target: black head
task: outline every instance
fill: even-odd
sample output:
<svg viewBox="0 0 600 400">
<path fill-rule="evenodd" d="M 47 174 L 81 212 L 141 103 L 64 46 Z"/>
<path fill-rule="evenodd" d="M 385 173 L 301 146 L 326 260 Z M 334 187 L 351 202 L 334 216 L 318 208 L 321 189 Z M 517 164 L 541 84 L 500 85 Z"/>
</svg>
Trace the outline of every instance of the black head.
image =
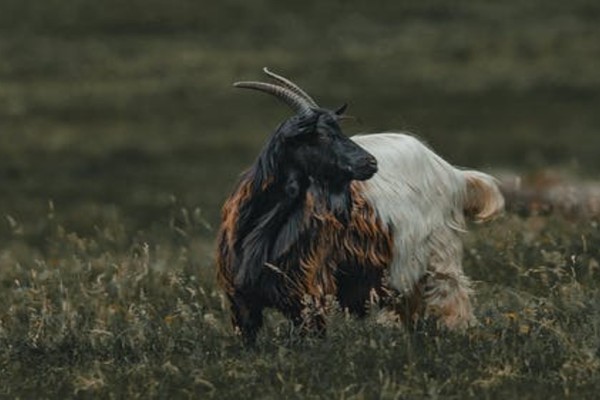
<svg viewBox="0 0 600 400">
<path fill-rule="evenodd" d="M 285 157 L 283 163 L 297 174 L 308 176 L 311 180 L 329 187 L 344 186 L 353 180 L 366 180 L 372 177 L 377 171 L 377 163 L 376 158 L 344 135 L 338 123 L 346 109 L 345 105 L 334 111 L 321 108 L 316 103 L 309 95 L 293 82 L 264 68 L 263 71 L 270 77 L 276 80 L 281 86 L 262 82 L 237 82 L 234 86 L 262 91 L 273 95 L 284 102 L 297 112 L 295 116 L 284 122 L 276 134 L 280 138 L 273 138 L 278 142 L 283 143 Z"/>
<path fill-rule="evenodd" d="M 335 187 L 344 185 L 353 180 L 366 180 L 372 177 L 377 171 L 377 162 L 375 157 L 344 135 L 338 123 L 339 115 L 334 112 L 323 109 L 311 109 L 310 113 L 298 115 L 294 119 L 298 128 L 282 132 L 286 135 L 285 146 L 287 157 L 286 162 L 316 182 Z"/>
</svg>

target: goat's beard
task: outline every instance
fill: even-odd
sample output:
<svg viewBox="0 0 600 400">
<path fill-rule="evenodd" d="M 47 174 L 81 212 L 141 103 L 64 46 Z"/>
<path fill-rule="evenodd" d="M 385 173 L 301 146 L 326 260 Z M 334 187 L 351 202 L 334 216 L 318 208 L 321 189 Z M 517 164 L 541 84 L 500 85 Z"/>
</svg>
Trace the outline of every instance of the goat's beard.
<svg viewBox="0 0 600 400">
<path fill-rule="evenodd" d="M 334 192 L 329 195 L 329 207 L 332 213 L 337 220 L 344 225 L 346 225 L 350 219 L 351 209 L 351 203 L 352 205 L 351 196 L 349 190 L 345 190 L 340 192 Z"/>
<path fill-rule="evenodd" d="M 352 205 L 352 199 L 349 187 L 351 183 L 347 182 L 342 183 L 338 182 L 322 182 L 313 180 L 312 183 L 313 190 L 317 193 L 319 198 L 323 201 L 323 205 L 326 209 L 326 211 L 332 214 L 338 221 L 344 225 L 348 223 L 350 217 Z"/>
</svg>

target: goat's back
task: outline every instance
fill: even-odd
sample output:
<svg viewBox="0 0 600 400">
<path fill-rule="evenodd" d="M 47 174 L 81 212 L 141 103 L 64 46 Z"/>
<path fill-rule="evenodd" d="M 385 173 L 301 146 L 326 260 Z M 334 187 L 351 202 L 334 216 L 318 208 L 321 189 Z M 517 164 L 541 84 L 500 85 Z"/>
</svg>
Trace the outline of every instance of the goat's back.
<svg viewBox="0 0 600 400">
<path fill-rule="evenodd" d="M 446 219 L 455 211 L 462 213 L 466 195 L 467 183 L 463 173 L 445 161 L 417 139 L 406 134 L 382 133 L 368 135 L 356 136 L 352 139 L 376 157 L 379 169 L 375 176 L 364 183 L 366 197 L 375 204 L 381 218 L 385 221 L 398 220 L 425 225 L 431 220 Z M 456 227 L 463 227 L 461 222 Z"/>
<path fill-rule="evenodd" d="M 452 166 L 417 139 L 409 135 L 393 133 L 382 133 L 356 136 L 351 138 L 377 158 L 379 169 L 373 178 L 363 183 L 365 198 L 372 203 L 382 221 L 390 225 L 394 233 L 395 253 L 391 269 L 392 286 L 401 291 L 410 291 L 415 283 L 423 276 L 432 256 L 449 260 L 462 259 L 462 244 L 458 234 L 465 230 L 465 214 L 477 220 L 491 217 L 502 209 L 503 201 L 492 177 L 478 171 L 463 171 Z M 444 254 L 431 254 L 438 251 Z"/>
</svg>

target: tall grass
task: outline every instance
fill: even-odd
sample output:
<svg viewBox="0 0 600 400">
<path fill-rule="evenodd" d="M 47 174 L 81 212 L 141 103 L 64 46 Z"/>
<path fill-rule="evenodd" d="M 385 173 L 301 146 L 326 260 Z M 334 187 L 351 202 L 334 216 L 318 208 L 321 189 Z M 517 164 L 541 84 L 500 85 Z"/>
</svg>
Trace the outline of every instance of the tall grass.
<svg viewBox="0 0 600 400">
<path fill-rule="evenodd" d="M 229 327 L 229 314 L 222 293 L 215 288 L 210 248 L 196 235 L 205 225 L 189 216 L 189 211 L 173 209 L 170 223 L 143 238 L 135 238 L 116 221 L 87 236 L 65 230 L 56 219 L 48 220 L 49 232 L 43 247 L 26 246 L 18 239 L 3 247 L 0 263 L 0 302 L 3 306 L 0 322 L 1 395 L 26 398 L 89 397 L 315 398 L 514 397 L 590 397 L 597 391 L 600 374 L 598 347 L 600 343 L 600 293 L 598 289 L 600 232 L 595 222 L 578 226 L 559 218 L 525 219 L 510 217 L 468 235 L 467 272 L 476 279 L 478 325 L 464 334 L 448 333 L 426 324 L 416 332 L 408 332 L 384 310 L 373 309 L 366 320 L 354 320 L 333 307 L 328 318 L 328 333 L 325 339 L 300 338 L 277 313 L 268 313 L 267 322 L 255 348 L 245 349 Z"/>
</svg>

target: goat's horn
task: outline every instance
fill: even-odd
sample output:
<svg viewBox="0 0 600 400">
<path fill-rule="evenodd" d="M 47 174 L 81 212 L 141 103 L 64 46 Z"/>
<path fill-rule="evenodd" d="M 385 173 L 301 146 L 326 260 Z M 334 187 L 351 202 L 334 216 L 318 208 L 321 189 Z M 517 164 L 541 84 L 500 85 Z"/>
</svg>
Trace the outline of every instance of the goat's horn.
<svg viewBox="0 0 600 400">
<path fill-rule="evenodd" d="M 315 108 L 319 107 L 315 101 L 306 92 L 293 82 L 290 80 L 271 71 L 267 67 L 263 67 L 263 72 L 270 77 L 279 82 L 284 86 L 305 99 L 309 103 L 311 107 Z"/>
<path fill-rule="evenodd" d="M 268 93 L 280 99 L 298 113 L 309 113 L 313 106 L 304 98 L 297 93 L 285 87 L 281 87 L 273 84 L 253 81 L 243 81 L 234 83 L 233 86 L 239 88 L 245 88 L 252 89 Z"/>
</svg>

